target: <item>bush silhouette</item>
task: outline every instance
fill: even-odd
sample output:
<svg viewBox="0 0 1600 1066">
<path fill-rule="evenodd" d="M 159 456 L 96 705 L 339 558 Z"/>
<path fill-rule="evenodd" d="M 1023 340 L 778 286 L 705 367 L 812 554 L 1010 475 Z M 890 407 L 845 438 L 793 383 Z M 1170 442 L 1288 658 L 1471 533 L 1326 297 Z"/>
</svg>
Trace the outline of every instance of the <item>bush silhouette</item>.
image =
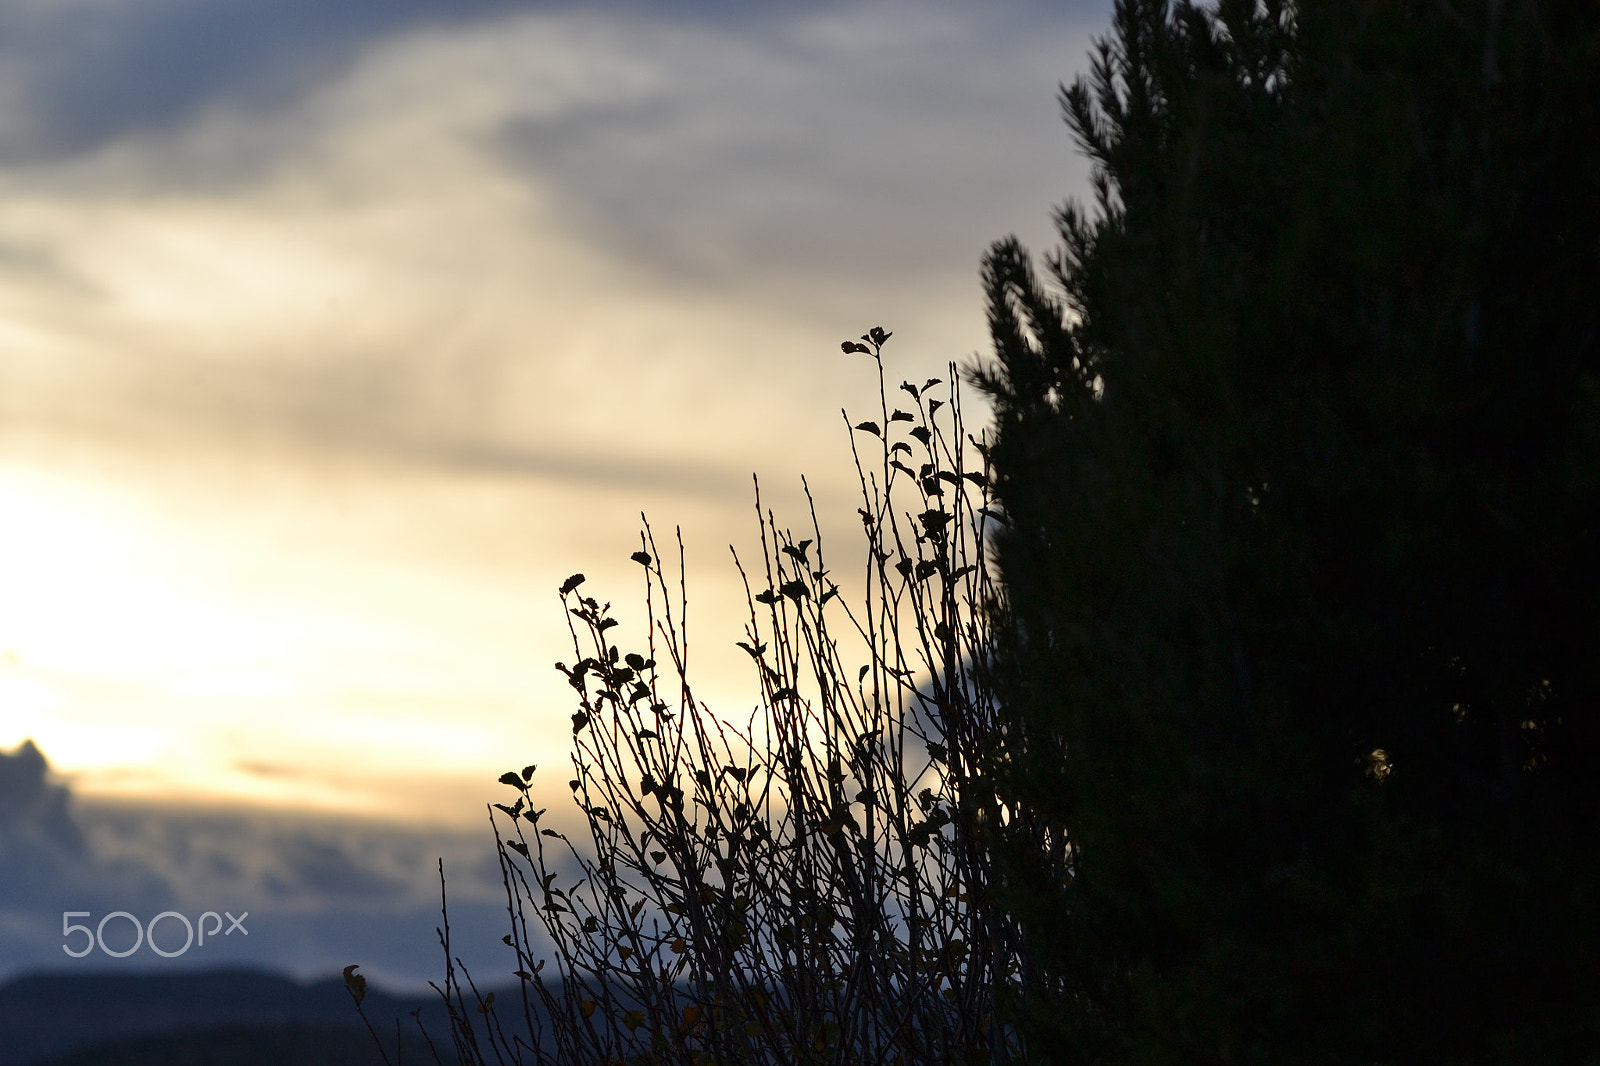
<svg viewBox="0 0 1600 1066">
<path fill-rule="evenodd" d="M 842 350 L 871 360 L 878 372 L 879 411 L 873 420 L 847 423 L 862 495 L 863 583 L 855 600 L 835 582 L 812 503 L 809 534 L 800 539 L 757 503 L 761 551 L 752 567 L 736 557 L 750 613 L 739 646 L 749 654 L 758 709 L 738 722 L 696 700 L 689 668 L 681 562 L 669 564 L 647 523 L 635 559 L 645 579 L 645 632 L 626 643 L 623 628 L 577 574 L 558 590 L 572 632 L 572 660 L 556 664 L 573 689 L 571 793 L 584 827 L 573 840 L 530 804 L 533 765 L 501 775 L 514 794 L 493 813 L 521 980 L 520 1003 L 479 995 L 471 977 L 452 962 L 445 983 L 458 1055 L 466 1062 L 661 1063 L 987 1062 L 1021 1053 L 1001 1008 L 1028 970 L 1013 926 L 994 905 L 981 827 L 999 816 L 981 766 L 998 721 L 981 676 L 989 645 L 986 608 L 994 592 L 985 544 L 992 521 L 985 443 L 965 430 L 957 375 L 899 385 L 891 402 L 881 355 L 890 334 L 875 328 Z"/>
</svg>

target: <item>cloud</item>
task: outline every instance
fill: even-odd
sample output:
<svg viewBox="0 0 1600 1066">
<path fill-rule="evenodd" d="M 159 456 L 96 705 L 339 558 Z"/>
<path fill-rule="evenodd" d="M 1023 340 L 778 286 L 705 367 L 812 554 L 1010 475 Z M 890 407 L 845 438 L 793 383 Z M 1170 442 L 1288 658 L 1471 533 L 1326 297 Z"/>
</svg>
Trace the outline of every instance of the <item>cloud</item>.
<svg viewBox="0 0 1600 1066">
<path fill-rule="evenodd" d="M 494 969 L 504 912 L 491 840 L 485 833 L 429 832 L 379 822 L 108 803 L 75 804 L 67 787 L 53 779 L 42 753 L 30 742 L 0 754 L 0 983 L 20 972 L 41 969 L 131 969 L 250 965 L 306 976 L 325 976 L 356 960 L 397 985 L 416 986 L 439 974 L 437 859 L 446 858 L 453 923 L 464 931 L 457 948 L 468 959 Z M 168 960 L 141 947 L 122 960 L 95 949 L 79 961 L 66 955 L 61 946 L 82 947 L 81 932 L 63 937 L 63 919 L 95 930 L 112 911 L 125 911 L 143 923 L 170 909 L 197 925 L 206 910 L 243 916 L 241 928 Z M 113 951 L 134 945 L 129 919 L 114 918 L 100 931 Z M 180 922 L 167 918 L 158 932 L 167 951 L 181 944 Z"/>
<path fill-rule="evenodd" d="M 50 781 L 48 762 L 35 744 L 29 739 L 11 753 L 0 752 L 0 843 L 8 849 L 26 842 L 38 845 L 65 856 L 82 856 L 85 840 L 68 812 L 68 790 Z"/>
<path fill-rule="evenodd" d="M 451 3 L 440 0 L 346 0 L 333 4 L 309 0 L 70 0 L 9 0 L 0 7 L 0 54 L 8 69 L 9 122 L 0 127 L 0 164 L 47 162 L 93 150 L 118 137 L 170 130 L 190 120 L 202 109 L 224 101 L 262 112 L 285 108 L 349 68 L 371 42 L 421 27 L 493 18 L 530 4 L 509 0 Z"/>
<path fill-rule="evenodd" d="M 644 509 L 664 542 L 683 525 L 696 601 L 698 689 L 709 698 L 745 699 L 750 664 L 734 646 L 744 595 L 722 547 L 750 530 L 750 472 L 783 523 L 805 516 L 795 486 L 805 472 L 840 560 L 857 548 L 852 467 L 838 408 L 876 404 L 871 364 L 839 356 L 838 341 L 877 324 L 895 330 L 888 381 L 929 376 L 985 346 L 977 260 L 988 241 L 1014 229 L 1034 239 L 1079 172 L 1054 108 L 1055 83 L 1078 67 L 1107 3 L 549 3 L 389 0 L 0 0 L 0 467 L 2 644 L 21 656 L 0 682 L 27 693 L 31 728 L 92 792 L 191 794 L 395 811 L 464 781 L 506 746 L 563 750 L 566 689 L 543 664 L 566 652 L 560 612 L 542 599 L 574 569 L 619 599 L 638 589 L 634 530 Z M 241 771 L 239 763 L 292 767 L 299 775 Z"/>
</svg>

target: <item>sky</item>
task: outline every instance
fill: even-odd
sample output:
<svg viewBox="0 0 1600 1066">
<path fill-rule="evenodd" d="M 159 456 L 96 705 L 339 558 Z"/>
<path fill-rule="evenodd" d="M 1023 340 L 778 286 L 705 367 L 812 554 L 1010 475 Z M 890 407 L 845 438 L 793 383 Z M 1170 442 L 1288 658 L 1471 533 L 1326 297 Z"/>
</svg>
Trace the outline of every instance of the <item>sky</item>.
<svg viewBox="0 0 1600 1066">
<path fill-rule="evenodd" d="M 924 378 L 986 351 L 978 262 L 988 243 L 1013 232 L 1038 250 L 1051 245 L 1050 209 L 1086 182 L 1054 98 L 1108 24 L 1110 3 L 543 3 L 497 0 L 0 0 L 0 749 L 20 768 L 30 739 L 52 768 L 23 792 L 70 798 L 81 847 L 63 826 L 0 818 L 0 843 L 33 840 L 83 876 L 132 862 L 155 900 L 227 891 L 299 903 L 303 917 L 342 899 L 337 862 L 409 885 L 390 905 L 422 907 L 396 857 L 469 847 L 504 769 L 565 761 L 571 708 L 553 662 L 567 653 L 556 587 L 573 571 L 624 617 L 641 596 L 635 551 L 642 511 L 660 534 L 683 528 L 700 695 L 719 708 L 748 702 L 750 662 L 734 646 L 742 597 L 728 548 L 755 543 L 752 473 L 782 521 L 802 522 L 801 475 L 814 489 L 825 532 L 850 537 L 855 491 L 841 409 L 876 406 L 871 365 L 838 345 L 877 324 L 892 330 L 890 375 Z M 0 936 L 58 951 L 19 907 L 54 907 L 44 872 L 26 890 L 0 880 Z M 207 882 L 192 856 L 251 833 L 275 864 Z M 304 970 L 321 964 L 311 949 L 277 960 Z"/>
</svg>

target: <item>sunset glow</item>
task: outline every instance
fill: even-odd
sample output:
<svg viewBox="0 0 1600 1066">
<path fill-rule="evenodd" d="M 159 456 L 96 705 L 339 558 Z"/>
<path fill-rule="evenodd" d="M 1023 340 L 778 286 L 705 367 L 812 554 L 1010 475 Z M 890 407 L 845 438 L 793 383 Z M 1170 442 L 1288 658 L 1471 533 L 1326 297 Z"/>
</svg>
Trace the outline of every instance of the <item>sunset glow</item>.
<svg viewBox="0 0 1600 1066">
<path fill-rule="evenodd" d="M 941 372 L 985 343 L 975 264 L 986 242 L 1007 232 L 1046 233 L 1048 208 L 1080 171 L 1054 115 L 1052 93 L 1086 45 L 1078 24 L 978 23 L 974 11 L 885 6 L 780 14 L 728 27 L 666 15 L 542 12 L 507 3 L 490 15 L 397 22 L 282 92 L 275 81 L 218 86 L 168 114 L 51 132 L 52 103 L 21 74 L 0 89 L 11 120 L 0 165 L 0 749 L 32 737 L 81 795 L 241 802 L 473 824 L 504 765 L 565 760 L 567 691 L 550 665 L 567 647 L 554 586 L 579 570 L 627 616 L 640 511 L 688 544 L 702 692 L 738 704 L 747 688 L 728 545 L 754 535 L 749 475 L 760 472 L 770 500 L 800 522 L 798 475 L 808 472 L 830 528 L 847 537 L 855 504 L 839 406 L 872 403 L 870 366 L 841 359 L 837 341 L 879 322 L 897 330 L 895 373 Z M 988 159 L 1009 152 L 1032 161 L 1000 171 Z M 980 53 L 1005 54 L 1004 77 Z"/>
</svg>

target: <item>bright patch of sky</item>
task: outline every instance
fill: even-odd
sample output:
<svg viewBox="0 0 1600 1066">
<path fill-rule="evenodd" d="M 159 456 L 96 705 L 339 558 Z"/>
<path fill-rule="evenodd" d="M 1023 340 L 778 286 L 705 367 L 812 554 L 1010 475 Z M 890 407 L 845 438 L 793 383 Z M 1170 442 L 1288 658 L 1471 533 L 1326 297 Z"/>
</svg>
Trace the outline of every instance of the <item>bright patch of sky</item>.
<svg viewBox="0 0 1600 1066">
<path fill-rule="evenodd" d="M 1044 247 L 1050 206 L 1081 188 L 1083 169 L 1055 112 L 1055 86 L 1078 71 L 1110 5 L 776 4 L 755 7 L 247 1 L 233 3 L 0 0 L 0 749 L 32 737 L 81 794 L 314 808 L 472 826 L 504 768 L 562 762 L 571 708 L 551 662 L 568 654 L 554 587 L 575 570 L 624 610 L 638 598 L 637 516 L 685 529 L 703 697 L 734 708 L 750 700 L 728 544 L 754 541 L 749 475 L 799 525 L 798 475 L 809 473 L 829 530 L 850 544 L 853 488 L 839 407 L 875 405 L 868 363 L 840 356 L 837 342 L 878 324 L 894 330 L 892 373 L 920 379 L 985 349 L 977 262 L 988 242 L 1013 231 Z"/>
</svg>

